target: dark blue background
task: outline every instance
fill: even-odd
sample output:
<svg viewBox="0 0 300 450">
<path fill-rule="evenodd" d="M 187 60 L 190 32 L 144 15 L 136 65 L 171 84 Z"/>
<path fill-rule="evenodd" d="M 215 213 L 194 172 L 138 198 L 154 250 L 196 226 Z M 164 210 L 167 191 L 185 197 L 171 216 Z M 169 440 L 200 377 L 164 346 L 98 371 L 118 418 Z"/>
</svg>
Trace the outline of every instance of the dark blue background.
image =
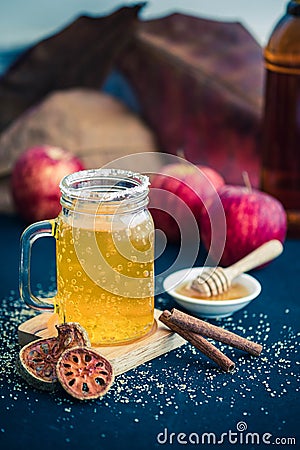
<svg viewBox="0 0 300 450">
<path fill-rule="evenodd" d="M 179 433 L 197 433 L 200 437 L 205 432 L 214 432 L 219 440 L 222 433 L 237 432 L 237 423 L 244 421 L 248 430 L 237 434 L 239 440 L 244 439 L 247 432 L 257 432 L 261 438 L 264 433 L 272 433 L 271 442 L 277 437 L 297 437 L 298 443 L 293 448 L 299 448 L 299 359 L 298 355 L 299 333 L 299 320 L 300 240 L 287 240 L 283 254 L 268 266 L 252 273 L 262 282 L 262 294 L 245 309 L 228 319 L 223 319 L 215 323 L 260 342 L 265 346 L 260 358 L 251 357 L 225 346 L 220 347 L 236 362 L 236 371 L 232 374 L 225 374 L 188 344 L 118 377 L 110 391 L 103 399 L 85 403 L 76 401 L 63 392 L 47 393 L 35 390 L 29 386 L 15 373 L 15 359 L 18 351 L 17 332 L 18 325 L 35 313 L 22 306 L 18 293 L 19 236 L 26 225 L 17 218 L 2 215 L 0 219 L 0 237 L 1 259 L 0 285 L 1 303 L 0 313 L 1 349 L 0 386 L 0 449 L 17 449 L 21 448 L 40 449 L 133 449 L 218 447 L 225 448 L 257 448 L 258 445 L 232 444 L 225 438 L 223 444 L 205 445 L 179 444 L 176 440 Z M 52 239 L 43 239 L 36 244 L 33 257 L 33 286 L 46 292 L 54 287 L 54 243 Z M 177 247 L 168 247 L 156 263 L 157 274 L 171 261 L 177 252 Z M 156 306 L 161 309 L 176 306 L 167 294 L 156 297 Z M 157 435 L 167 429 L 167 444 L 157 443 Z M 170 433 L 175 433 L 175 443 L 170 444 Z M 198 264 L 202 261 L 203 254 L 199 255 Z M 286 448 L 283 444 L 275 448 Z"/>
</svg>

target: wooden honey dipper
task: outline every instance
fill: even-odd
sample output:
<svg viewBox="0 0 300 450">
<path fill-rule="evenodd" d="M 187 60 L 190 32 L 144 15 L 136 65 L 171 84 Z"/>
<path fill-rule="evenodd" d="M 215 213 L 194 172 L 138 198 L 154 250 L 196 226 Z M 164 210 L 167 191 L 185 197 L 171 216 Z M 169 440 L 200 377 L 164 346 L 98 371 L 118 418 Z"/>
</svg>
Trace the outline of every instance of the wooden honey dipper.
<svg viewBox="0 0 300 450">
<path fill-rule="evenodd" d="M 283 250 L 283 246 L 280 241 L 273 239 L 262 245 L 234 264 L 226 268 L 218 267 L 205 269 L 190 283 L 190 288 L 200 293 L 205 298 L 221 294 L 227 291 L 230 287 L 234 279 L 239 275 L 261 265 L 265 264 L 281 254 Z"/>
</svg>

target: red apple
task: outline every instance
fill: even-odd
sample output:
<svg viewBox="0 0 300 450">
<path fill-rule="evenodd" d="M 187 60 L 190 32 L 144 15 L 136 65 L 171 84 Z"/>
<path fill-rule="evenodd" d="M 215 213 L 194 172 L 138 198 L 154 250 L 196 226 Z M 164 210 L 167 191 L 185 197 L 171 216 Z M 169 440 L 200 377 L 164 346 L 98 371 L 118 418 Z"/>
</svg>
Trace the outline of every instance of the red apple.
<svg viewBox="0 0 300 450">
<path fill-rule="evenodd" d="M 15 163 L 13 169 L 11 179 L 11 190 L 16 210 L 26 222 L 32 222 L 47 219 L 55 218 L 61 210 L 59 183 L 64 176 L 84 169 L 83 163 L 75 156 L 70 152 L 58 147 L 43 145 L 28 149 L 22 153 Z"/>
<path fill-rule="evenodd" d="M 272 239 L 278 239 L 283 243 L 286 237 L 287 225 L 287 220 L 285 211 L 281 203 L 273 197 L 261 191 L 240 186 L 225 185 L 219 191 L 219 198 L 224 209 L 227 227 L 225 235 L 217 226 L 214 226 L 214 248 L 222 248 L 224 245 L 224 235 L 226 237 L 224 250 L 220 261 L 214 262 L 223 266 L 231 265 L 264 243 Z M 215 208 L 218 206 L 216 199 L 212 198 L 207 205 L 207 209 L 203 208 L 201 215 L 201 235 L 204 245 L 208 251 L 211 246 L 211 238 L 212 232 L 210 218 L 214 217 Z M 214 258 L 214 254 L 210 255 Z"/>
<path fill-rule="evenodd" d="M 213 169 L 206 166 L 196 166 L 189 163 L 173 163 L 163 167 L 160 173 L 155 175 L 151 181 L 150 196 L 150 210 L 152 214 L 156 228 L 162 229 L 170 242 L 178 242 L 184 228 L 193 227 L 192 220 L 200 227 L 200 212 L 203 205 L 224 183 L 223 177 Z"/>
</svg>

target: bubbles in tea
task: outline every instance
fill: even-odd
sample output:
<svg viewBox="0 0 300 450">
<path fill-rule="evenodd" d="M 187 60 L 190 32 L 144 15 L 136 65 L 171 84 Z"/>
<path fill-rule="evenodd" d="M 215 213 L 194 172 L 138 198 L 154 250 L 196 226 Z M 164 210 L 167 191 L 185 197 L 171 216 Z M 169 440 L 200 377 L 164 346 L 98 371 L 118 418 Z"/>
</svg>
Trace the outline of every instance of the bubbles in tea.
<svg viewBox="0 0 300 450">
<path fill-rule="evenodd" d="M 78 322 L 86 329 L 93 345 L 110 345 L 133 340 L 138 338 L 150 331 L 153 324 L 154 296 L 154 255 L 152 238 L 153 225 L 151 217 L 146 216 L 141 220 L 131 219 L 130 223 L 122 223 L 119 216 L 119 223 L 98 219 L 92 224 L 81 219 L 81 223 L 69 223 L 60 218 L 58 222 L 57 241 L 57 295 L 55 299 L 55 310 L 58 314 L 61 321 Z"/>
</svg>

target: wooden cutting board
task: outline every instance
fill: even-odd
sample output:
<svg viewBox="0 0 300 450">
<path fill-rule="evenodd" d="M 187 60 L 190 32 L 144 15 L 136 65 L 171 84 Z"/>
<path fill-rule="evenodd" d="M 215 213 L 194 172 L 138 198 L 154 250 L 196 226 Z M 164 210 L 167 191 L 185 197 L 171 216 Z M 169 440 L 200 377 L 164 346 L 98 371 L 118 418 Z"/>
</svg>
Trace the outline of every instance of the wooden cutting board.
<svg viewBox="0 0 300 450">
<path fill-rule="evenodd" d="M 114 368 L 114 371 L 116 376 L 140 365 L 159 356 L 183 345 L 186 341 L 177 334 L 171 331 L 157 319 L 162 312 L 156 309 L 154 313 L 155 319 L 154 325 L 150 333 L 146 336 L 129 344 L 111 346 L 97 347 L 95 348 L 110 361 Z M 31 341 L 40 338 L 46 338 L 54 336 L 47 326 L 48 322 L 53 313 L 41 313 L 23 323 L 18 328 L 18 337 L 20 345 L 23 346 Z"/>
</svg>

